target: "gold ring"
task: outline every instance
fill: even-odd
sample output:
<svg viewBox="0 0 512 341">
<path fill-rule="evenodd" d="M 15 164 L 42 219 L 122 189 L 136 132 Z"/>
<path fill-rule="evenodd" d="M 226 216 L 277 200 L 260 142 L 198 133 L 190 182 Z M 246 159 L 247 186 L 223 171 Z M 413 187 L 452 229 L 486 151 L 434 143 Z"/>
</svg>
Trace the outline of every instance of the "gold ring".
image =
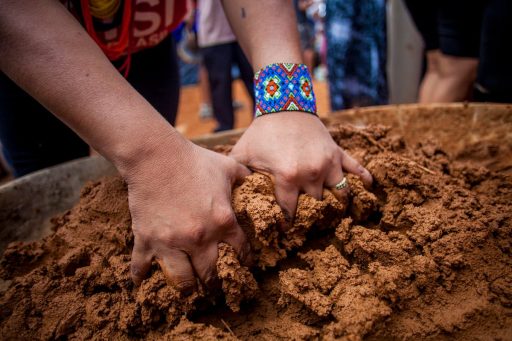
<svg viewBox="0 0 512 341">
<path fill-rule="evenodd" d="M 348 185 L 347 179 L 345 176 L 339 183 L 335 185 L 335 187 L 337 190 L 341 190 L 347 187 Z"/>
</svg>

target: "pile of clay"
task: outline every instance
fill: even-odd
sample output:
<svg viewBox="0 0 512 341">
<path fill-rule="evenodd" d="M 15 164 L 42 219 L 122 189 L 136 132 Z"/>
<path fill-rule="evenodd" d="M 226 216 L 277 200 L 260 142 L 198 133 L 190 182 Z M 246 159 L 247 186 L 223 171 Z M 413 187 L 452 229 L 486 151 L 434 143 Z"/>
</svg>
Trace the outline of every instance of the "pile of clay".
<svg viewBox="0 0 512 341">
<path fill-rule="evenodd" d="M 233 191 L 233 206 L 239 222 L 251 242 L 255 262 L 252 268 L 241 267 L 230 245 L 219 244 L 218 272 L 222 283 L 221 295 L 213 295 L 203 289 L 188 295 L 181 294 L 168 284 L 156 263 L 149 278 L 139 287 L 133 285 L 129 272 L 130 253 L 133 244 L 125 183 L 119 178 L 106 178 L 83 187 L 80 201 L 72 210 L 54 219 L 54 233 L 41 241 L 10 244 L 0 264 L 0 276 L 11 284 L 0 295 L 0 335 L 6 339 L 202 339 L 232 339 L 301 340 L 308 339 L 380 340 L 385 339 L 508 340 L 512 339 L 512 177 L 508 170 L 491 170 L 472 160 L 469 153 L 460 161 L 433 141 L 409 144 L 383 126 L 370 126 L 364 129 L 339 125 L 330 128 L 335 141 L 364 164 L 374 176 L 374 187 L 367 191 L 357 177 L 348 176 L 352 192 L 349 202 L 341 203 L 326 189 L 320 202 L 306 195 L 300 195 L 297 215 L 291 229 L 282 230 L 284 215 L 274 199 L 272 182 L 262 174 L 253 174 Z M 227 152 L 230 147 L 225 145 L 218 151 Z"/>
</svg>

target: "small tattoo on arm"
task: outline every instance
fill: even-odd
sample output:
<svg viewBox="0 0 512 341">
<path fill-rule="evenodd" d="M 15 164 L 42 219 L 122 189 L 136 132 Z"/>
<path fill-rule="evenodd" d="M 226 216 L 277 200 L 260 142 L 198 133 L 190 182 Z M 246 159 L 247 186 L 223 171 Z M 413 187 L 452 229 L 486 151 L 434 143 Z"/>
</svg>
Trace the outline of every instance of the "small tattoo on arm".
<svg viewBox="0 0 512 341">
<path fill-rule="evenodd" d="M 244 9 L 242 6 L 241 11 L 241 17 L 244 18 L 246 17 L 245 7 Z"/>
</svg>

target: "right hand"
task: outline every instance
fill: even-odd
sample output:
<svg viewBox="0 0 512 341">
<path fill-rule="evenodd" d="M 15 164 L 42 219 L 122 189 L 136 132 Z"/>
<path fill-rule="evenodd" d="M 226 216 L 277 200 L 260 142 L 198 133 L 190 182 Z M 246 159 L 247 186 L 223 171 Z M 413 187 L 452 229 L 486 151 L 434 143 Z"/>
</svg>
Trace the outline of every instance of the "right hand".
<svg viewBox="0 0 512 341">
<path fill-rule="evenodd" d="M 288 221 L 287 227 L 291 226 L 295 215 L 300 193 L 305 193 L 318 200 L 322 200 L 323 188 L 330 188 L 332 193 L 343 203 L 348 199 L 349 187 L 339 190 L 334 188 L 344 177 L 344 170 L 359 176 L 365 185 L 369 188 L 373 180 L 371 174 L 356 160 L 336 144 L 326 128 L 317 116 L 297 111 L 266 115 L 256 118 L 247 129 L 232 149 L 230 156 L 255 171 L 265 174 L 271 177 L 274 183 L 274 191 L 277 202 L 284 212 Z"/>
<path fill-rule="evenodd" d="M 145 277 L 151 266 L 152 259 L 156 259 L 168 279 L 180 290 L 190 292 L 196 287 L 196 274 L 204 285 L 209 286 L 216 277 L 216 263 L 218 256 L 218 242 L 226 242 L 233 247 L 242 260 L 249 252 L 245 236 L 238 224 L 231 205 L 231 190 L 235 182 L 250 174 L 249 170 L 232 159 L 197 146 L 181 137 L 178 142 L 174 141 L 159 143 L 150 154 L 141 156 L 141 160 L 133 165 L 125 166 L 121 172 L 128 184 L 129 204 L 132 220 L 132 227 L 135 239 L 131 262 L 131 273 L 134 281 L 138 286 Z"/>
</svg>

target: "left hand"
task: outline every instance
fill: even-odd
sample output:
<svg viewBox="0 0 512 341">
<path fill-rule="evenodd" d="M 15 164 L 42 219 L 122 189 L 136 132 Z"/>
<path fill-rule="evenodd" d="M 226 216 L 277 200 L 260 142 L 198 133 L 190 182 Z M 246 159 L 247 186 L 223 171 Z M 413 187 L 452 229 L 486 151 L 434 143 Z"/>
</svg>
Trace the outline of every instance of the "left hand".
<svg viewBox="0 0 512 341">
<path fill-rule="evenodd" d="M 289 222 L 293 221 L 297 205 L 299 192 L 304 192 L 321 201 L 324 187 L 330 188 L 334 195 L 340 200 L 346 200 L 349 192 L 349 187 L 337 191 L 334 186 L 344 179 L 343 169 L 360 176 L 365 186 L 370 187 L 372 183 L 372 177 L 368 171 L 335 143 L 327 130 L 318 117 L 307 113 L 299 112 L 281 112 L 257 117 L 232 149 L 231 156 L 254 171 L 269 175 L 274 183 L 276 200 L 287 215 Z"/>
</svg>

